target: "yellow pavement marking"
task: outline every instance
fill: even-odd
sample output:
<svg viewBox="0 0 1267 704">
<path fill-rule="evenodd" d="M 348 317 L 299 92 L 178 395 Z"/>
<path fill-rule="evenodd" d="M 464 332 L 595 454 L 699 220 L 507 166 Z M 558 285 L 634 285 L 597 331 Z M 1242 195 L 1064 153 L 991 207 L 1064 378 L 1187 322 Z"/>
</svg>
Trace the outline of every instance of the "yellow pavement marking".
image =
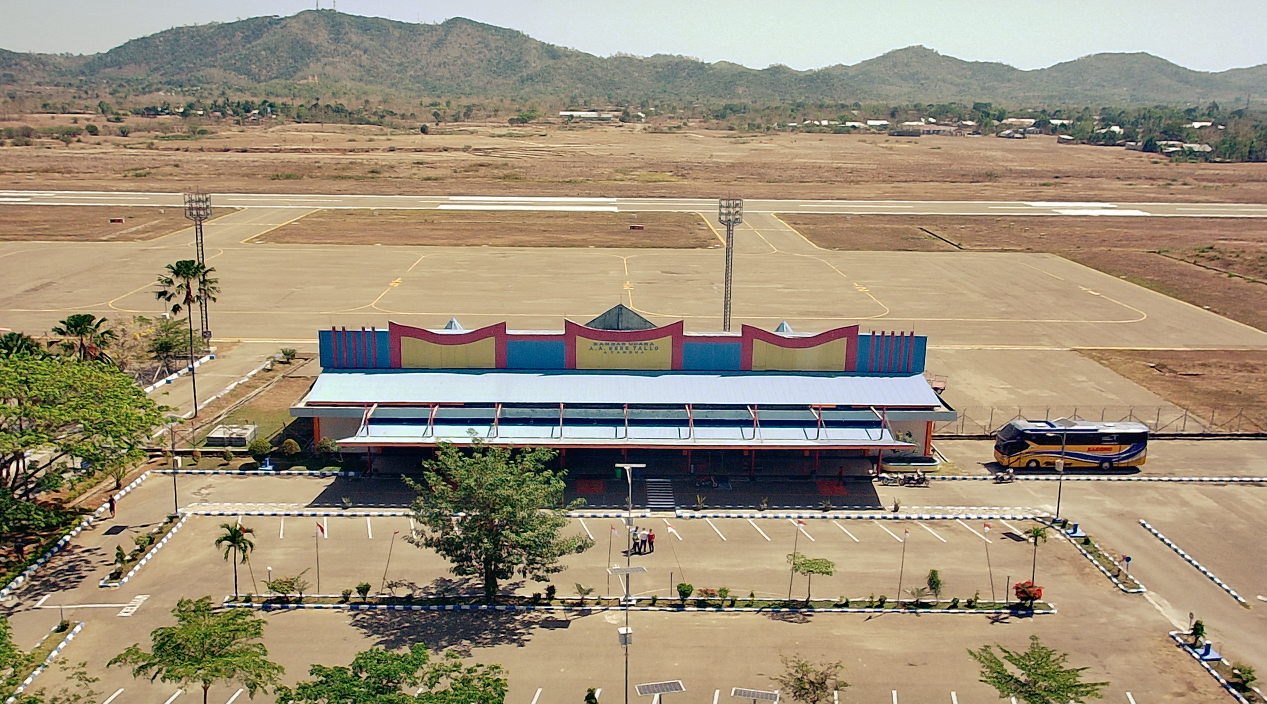
<svg viewBox="0 0 1267 704">
<path fill-rule="evenodd" d="M 704 213 L 697 212 L 696 214 L 700 216 L 706 223 L 723 246 L 726 244 L 725 239 L 713 225 L 711 221 L 707 217 L 702 214 Z"/>
<path fill-rule="evenodd" d="M 303 213 L 280 224 L 274 225 L 263 231 L 250 236 L 240 241 L 241 244 L 247 244 L 254 239 L 299 220 L 321 210 L 322 209 L 314 209 Z"/>
<path fill-rule="evenodd" d="M 803 239 L 808 244 L 818 250 L 823 251 L 829 251 L 814 243 L 794 228 L 789 225 L 774 213 L 769 213 L 770 216 L 792 232 Z"/>
</svg>

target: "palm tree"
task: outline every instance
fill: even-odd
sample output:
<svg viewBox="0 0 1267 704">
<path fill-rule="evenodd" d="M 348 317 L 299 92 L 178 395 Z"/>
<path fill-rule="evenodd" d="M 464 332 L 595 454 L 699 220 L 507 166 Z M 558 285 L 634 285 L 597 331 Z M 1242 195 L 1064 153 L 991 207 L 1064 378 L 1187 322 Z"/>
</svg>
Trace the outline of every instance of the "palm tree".
<svg viewBox="0 0 1267 704">
<path fill-rule="evenodd" d="M 1039 540 L 1043 542 L 1047 542 L 1047 535 L 1046 528 L 1041 526 L 1036 526 L 1025 531 L 1024 535 L 1034 543 L 1033 562 L 1032 568 L 1031 583 L 1035 582 L 1036 572 L 1036 557 Z"/>
<path fill-rule="evenodd" d="M 170 309 L 173 315 L 178 315 L 183 311 L 187 312 L 189 332 L 189 360 L 191 381 L 193 388 L 193 417 L 197 416 L 198 408 L 194 362 L 195 349 L 192 317 L 193 307 L 205 301 L 214 302 L 219 291 L 216 280 L 208 276 L 216 270 L 194 260 L 181 260 L 166 266 L 166 274 L 159 276 L 157 282 L 161 288 L 155 292 L 156 299 L 171 304 Z"/>
<path fill-rule="evenodd" d="M 49 347 L 59 343 L 66 351 L 84 361 L 103 359 L 109 359 L 103 350 L 119 336 L 112 328 L 104 327 L 108 322 L 106 318 L 97 318 L 91 314 L 73 314 L 58 323 L 50 332 L 65 339 L 58 342 L 50 342 Z"/>
<path fill-rule="evenodd" d="M 238 596 L 238 580 L 237 565 L 248 563 L 250 554 L 254 547 L 254 543 L 248 536 L 254 535 L 254 529 L 235 523 L 223 523 L 219 526 L 225 532 L 214 542 L 217 548 L 223 547 L 225 560 L 229 560 L 231 552 L 234 557 L 233 561 L 234 573 L 234 596 Z"/>
<path fill-rule="evenodd" d="M 35 339 L 20 332 L 8 332 L 0 336 L 0 358 L 29 357 L 42 358 L 48 355 Z"/>
</svg>

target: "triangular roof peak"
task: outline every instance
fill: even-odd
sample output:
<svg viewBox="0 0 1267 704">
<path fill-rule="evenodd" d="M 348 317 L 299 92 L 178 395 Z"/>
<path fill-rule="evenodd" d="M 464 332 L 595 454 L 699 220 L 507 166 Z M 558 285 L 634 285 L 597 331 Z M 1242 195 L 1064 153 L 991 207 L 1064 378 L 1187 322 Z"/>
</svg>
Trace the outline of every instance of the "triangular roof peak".
<svg viewBox="0 0 1267 704">
<path fill-rule="evenodd" d="M 779 325 L 774 332 L 779 333 L 793 333 L 793 330 L 787 321 L 782 321 Z"/>
<path fill-rule="evenodd" d="M 461 331 L 466 330 L 459 322 L 456 317 L 452 317 L 445 326 L 444 329 L 447 330 Z"/>
<path fill-rule="evenodd" d="M 587 323 L 588 328 L 613 331 L 625 331 L 653 329 L 657 326 L 629 308 L 622 304 L 618 304 Z"/>
</svg>

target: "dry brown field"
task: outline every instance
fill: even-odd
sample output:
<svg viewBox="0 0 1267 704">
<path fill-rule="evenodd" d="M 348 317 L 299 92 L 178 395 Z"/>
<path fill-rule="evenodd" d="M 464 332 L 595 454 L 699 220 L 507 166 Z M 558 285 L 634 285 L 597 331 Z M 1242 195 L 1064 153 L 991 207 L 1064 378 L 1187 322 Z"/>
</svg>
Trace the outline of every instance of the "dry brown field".
<svg viewBox="0 0 1267 704">
<path fill-rule="evenodd" d="M 706 248 L 725 244 L 699 214 L 660 212 L 624 213 L 402 210 L 341 210 L 319 211 L 251 240 L 257 242 L 317 244 L 530 247 L 587 247 Z"/>
<path fill-rule="evenodd" d="M 180 230 L 190 225 L 180 209 L 166 208 L 75 206 L 53 207 L 0 204 L 0 240 L 83 241 L 140 241 L 151 240 Z M 123 223 L 112 223 L 111 219 L 123 219 Z"/>
<path fill-rule="evenodd" d="M 647 197 L 715 197 L 722 192 L 748 198 L 795 198 L 1046 201 L 1050 200 L 1240 202 L 1267 202 L 1267 168 L 1262 164 L 1211 164 L 1175 163 L 1119 148 L 1057 145 L 1050 136 L 1020 140 L 964 137 L 891 138 L 883 135 L 751 134 L 707 129 L 705 124 L 666 134 L 641 126 L 538 124 L 515 130 L 493 123 L 446 124 L 439 135 L 369 126 L 274 124 L 242 127 L 221 123 L 203 124 L 214 134 L 192 137 L 177 119 L 128 118 L 129 137 L 102 137 L 65 145 L 55 140 L 40 140 L 32 147 L 0 147 L 0 188 L 176 191 L 199 186 L 212 192 L 419 194 L 482 194 Z M 8 124 L 57 125 L 86 117 L 35 115 L 11 119 Z"/>
</svg>

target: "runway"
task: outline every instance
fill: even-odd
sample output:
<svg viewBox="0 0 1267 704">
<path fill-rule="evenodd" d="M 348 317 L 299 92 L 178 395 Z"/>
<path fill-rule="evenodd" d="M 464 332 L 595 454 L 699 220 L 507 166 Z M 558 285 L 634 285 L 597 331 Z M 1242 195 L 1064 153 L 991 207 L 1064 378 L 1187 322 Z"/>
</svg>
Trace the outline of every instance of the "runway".
<svg viewBox="0 0 1267 704">
<path fill-rule="evenodd" d="M 1267 204 L 1136 203 L 1112 202 L 903 201 L 781 200 L 745 200 L 746 212 L 892 215 L 1135 217 L 1227 217 L 1256 218 L 1267 217 Z M 329 209 L 425 209 L 450 210 L 592 212 L 712 212 L 718 205 L 714 199 L 632 198 L 592 198 L 461 195 L 440 196 L 249 194 L 213 194 L 213 206 L 240 208 Z M 0 190 L 0 205 L 182 207 L 182 193 Z"/>
</svg>

